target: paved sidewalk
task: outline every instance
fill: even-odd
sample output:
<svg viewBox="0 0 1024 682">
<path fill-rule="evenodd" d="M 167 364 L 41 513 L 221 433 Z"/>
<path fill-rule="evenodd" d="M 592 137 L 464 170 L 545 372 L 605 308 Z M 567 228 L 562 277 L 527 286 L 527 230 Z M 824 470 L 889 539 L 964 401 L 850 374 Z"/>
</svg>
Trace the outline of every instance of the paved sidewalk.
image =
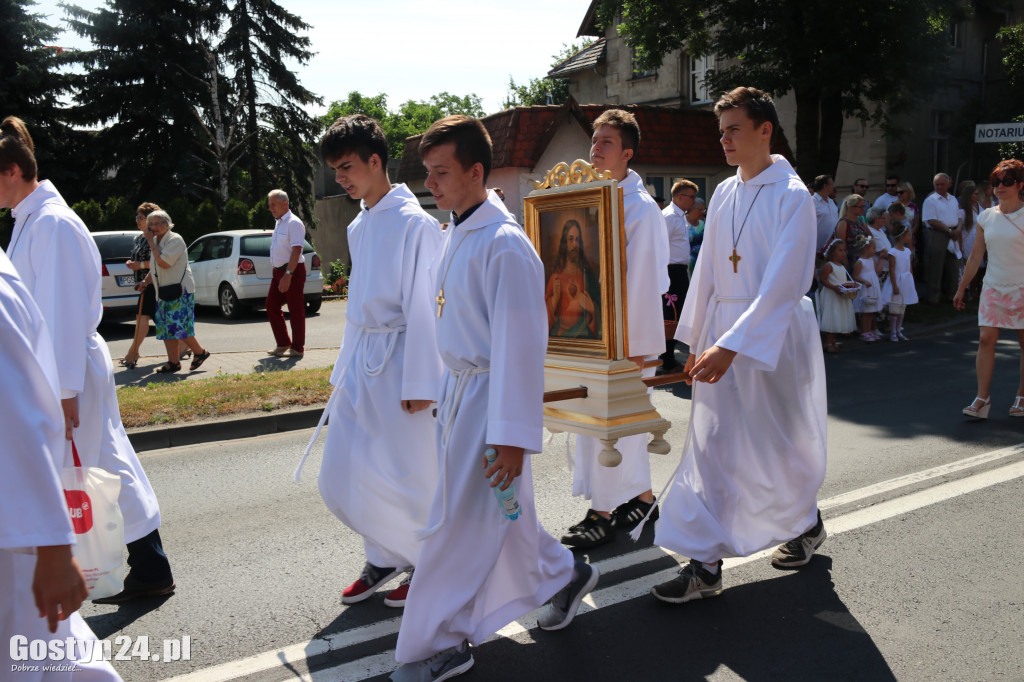
<svg viewBox="0 0 1024 682">
<path fill-rule="evenodd" d="M 181 371 L 173 374 L 160 374 L 155 371 L 167 361 L 166 355 L 142 355 L 136 369 L 128 369 L 118 364 L 118 359 L 114 358 L 116 386 L 138 386 L 152 383 L 207 379 L 221 375 L 250 374 L 256 372 L 288 370 L 293 368 L 308 369 L 331 366 L 337 359 L 339 347 L 327 348 L 307 348 L 302 358 L 280 358 L 268 355 L 265 351 L 244 351 L 221 353 L 212 353 L 199 369 L 193 372 L 188 369 L 193 358 L 183 359 Z"/>
</svg>

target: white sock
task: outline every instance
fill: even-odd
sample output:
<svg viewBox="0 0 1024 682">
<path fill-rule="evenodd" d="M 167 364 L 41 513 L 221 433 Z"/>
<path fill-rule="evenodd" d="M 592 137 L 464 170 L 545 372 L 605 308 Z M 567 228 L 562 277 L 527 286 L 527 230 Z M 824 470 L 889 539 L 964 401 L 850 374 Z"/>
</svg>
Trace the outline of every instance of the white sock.
<svg viewBox="0 0 1024 682">
<path fill-rule="evenodd" d="M 706 563 L 702 562 L 704 569 L 713 575 L 717 575 L 719 572 L 719 565 L 717 561 L 711 564 Z"/>
</svg>

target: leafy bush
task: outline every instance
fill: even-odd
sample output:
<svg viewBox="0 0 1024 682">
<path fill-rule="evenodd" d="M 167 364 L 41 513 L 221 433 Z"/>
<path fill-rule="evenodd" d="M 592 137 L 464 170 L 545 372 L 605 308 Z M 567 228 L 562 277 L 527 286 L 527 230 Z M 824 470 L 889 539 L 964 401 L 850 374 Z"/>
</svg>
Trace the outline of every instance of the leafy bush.
<svg viewBox="0 0 1024 682">
<path fill-rule="evenodd" d="M 205 200 L 200 204 L 196 210 L 195 227 L 196 237 L 217 231 L 220 224 L 220 212 L 210 200 Z"/>
<path fill-rule="evenodd" d="M 100 224 L 103 231 L 119 231 L 130 230 L 136 227 L 135 218 L 135 206 L 130 205 L 125 197 L 109 197 L 103 207 L 103 212 L 102 219 Z"/>
<path fill-rule="evenodd" d="M 249 212 L 249 222 L 252 229 L 269 230 L 274 229 L 275 220 L 270 211 L 266 196 L 257 202 Z"/>
<path fill-rule="evenodd" d="M 195 229 L 195 210 L 191 204 L 186 200 L 180 197 L 171 200 L 164 209 L 170 216 L 175 225 L 175 231 L 179 233 L 185 240 L 188 245 L 198 236 Z"/>
<path fill-rule="evenodd" d="M 73 205 L 72 209 L 82 220 L 90 231 L 102 231 L 103 219 L 103 210 L 99 203 L 94 199 L 86 201 L 81 201 Z"/>
<path fill-rule="evenodd" d="M 229 230 L 250 229 L 250 224 L 249 209 L 242 201 L 233 198 L 228 200 L 220 220 L 220 230 Z"/>
</svg>

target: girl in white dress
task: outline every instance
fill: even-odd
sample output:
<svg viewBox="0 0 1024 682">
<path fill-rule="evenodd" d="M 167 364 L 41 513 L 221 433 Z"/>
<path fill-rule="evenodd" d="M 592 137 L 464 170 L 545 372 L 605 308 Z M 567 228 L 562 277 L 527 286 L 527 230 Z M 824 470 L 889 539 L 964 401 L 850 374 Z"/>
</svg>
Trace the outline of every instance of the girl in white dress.
<svg viewBox="0 0 1024 682">
<path fill-rule="evenodd" d="M 889 251 L 890 275 L 893 285 L 893 291 L 890 311 L 892 315 L 890 330 L 890 341 L 895 342 L 909 340 L 904 334 L 902 325 L 904 318 L 906 305 L 916 304 L 918 300 L 912 269 L 912 251 L 908 247 L 911 243 L 911 232 L 905 224 L 899 224 L 894 227 L 893 248 Z"/>
<path fill-rule="evenodd" d="M 860 320 L 861 340 L 871 343 L 877 341 L 881 338 L 876 329 L 876 319 L 874 314 L 882 309 L 881 288 L 879 277 L 881 270 L 880 263 L 875 259 L 876 247 L 875 241 L 873 237 L 861 236 L 856 243 L 858 250 L 858 260 L 854 263 L 853 279 L 862 285 L 854 304 L 855 311 L 861 314 Z"/>
<path fill-rule="evenodd" d="M 835 339 L 835 333 L 847 333 L 857 330 L 852 301 L 845 289 L 855 286 L 844 265 L 848 256 L 844 240 L 835 238 L 826 246 L 824 254 L 827 261 L 821 270 L 820 276 L 822 288 L 819 294 L 818 320 L 820 330 L 827 333 L 825 351 L 833 353 L 838 352 L 838 346 Z"/>
</svg>

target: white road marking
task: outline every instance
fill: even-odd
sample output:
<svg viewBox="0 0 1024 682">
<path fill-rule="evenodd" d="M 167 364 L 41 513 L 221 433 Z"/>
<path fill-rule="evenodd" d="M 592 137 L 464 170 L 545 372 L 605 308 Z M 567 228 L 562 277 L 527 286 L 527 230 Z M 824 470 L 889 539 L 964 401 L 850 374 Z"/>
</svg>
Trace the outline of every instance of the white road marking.
<svg viewBox="0 0 1024 682">
<path fill-rule="evenodd" d="M 293 665 L 310 657 L 364 643 L 399 632 L 400 616 L 392 619 L 345 631 L 171 678 L 166 682 L 226 682 L 286 665 Z M 826 525 L 829 535 L 835 535 L 877 523 L 899 515 L 1024 476 L 1024 460 L 957 480 L 947 482 L 828 519 Z M 908 486 L 947 476 L 1024 453 L 1024 443 L 861 488 L 821 501 L 819 505 L 822 510 L 837 508 Z M 390 650 L 312 673 L 291 673 L 283 680 L 313 682 L 324 680 L 362 680 L 394 670 L 394 651 Z M 651 586 L 674 576 L 678 569 L 673 567 L 596 591 L 585 598 L 577 613 L 582 614 L 648 594 Z M 658 547 L 650 547 L 596 563 L 603 574 L 665 557 L 684 560 L 680 555 Z M 536 611 L 506 626 L 488 640 L 525 634 L 536 626 Z M 725 569 L 768 558 L 774 550 L 770 549 L 745 557 L 725 559 Z"/>
</svg>

